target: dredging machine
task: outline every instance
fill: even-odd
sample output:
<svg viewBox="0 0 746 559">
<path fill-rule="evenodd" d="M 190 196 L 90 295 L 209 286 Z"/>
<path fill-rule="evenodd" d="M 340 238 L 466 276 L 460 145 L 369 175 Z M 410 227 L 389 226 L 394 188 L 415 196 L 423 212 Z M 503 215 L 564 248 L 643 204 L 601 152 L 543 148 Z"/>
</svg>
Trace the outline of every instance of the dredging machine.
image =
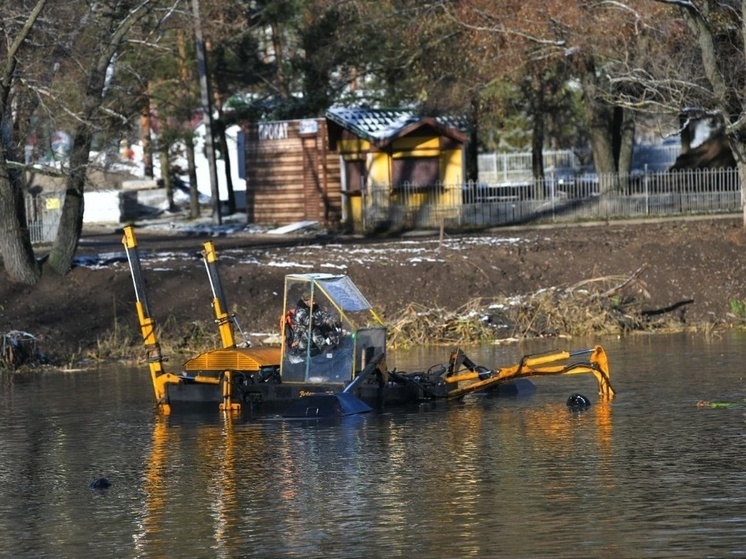
<svg viewBox="0 0 746 559">
<path fill-rule="evenodd" d="M 287 418 L 307 418 L 348 415 L 368 412 L 372 409 L 435 400 L 455 400 L 476 392 L 513 393 L 530 383 L 527 376 L 591 374 L 596 378 L 600 398 L 607 400 L 614 397 L 607 356 L 601 345 L 573 351 L 557 351 L 523 356 L 518 363 L 498 368 L 490 368 L 475 364 L 460 348 L 451 349 L 448 362 L 415 372 L 390 371 L 386 363 L 387 327 L 349 276 L 323 273 L 290 274 L 285 277 L 283 310 L 280 320 L 280 343 L 276 345 L 253 347 L 243 335 L 241 341 L 236 341 L 236 332 L 243 333 L 234 314 L 229 312 L 218 268 L 218 257 L 212 240 L 203 244 L 202 256 L 212 292 L 212 307 L 222 346 L 202 353 L 187 360 L 179 372 L 167 371 L 147 297 L 134 226 L 124 227 L 123 242 L 134 286 L 135 305 L 157 407 L 163 414 L 184 408 L 205 407 L 227 411 L 249 411 L 253 413 L 278 413 Z"/>
</svg>

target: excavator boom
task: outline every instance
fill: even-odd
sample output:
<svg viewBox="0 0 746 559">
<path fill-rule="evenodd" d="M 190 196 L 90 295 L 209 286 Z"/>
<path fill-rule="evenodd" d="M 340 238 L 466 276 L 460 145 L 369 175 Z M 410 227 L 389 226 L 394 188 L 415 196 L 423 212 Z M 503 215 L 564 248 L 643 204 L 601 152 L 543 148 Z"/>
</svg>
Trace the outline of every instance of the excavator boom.
<svg viewBox="0 0 746 559">
<path fill-rule="evenodd" d="M 226 298 L 222 286 L 217 268 L 218 258 L 214 245 L 211 240 L 204 243 L 203 258 L 208 276 L 213 296 L 213 308 L 220 335 L 223 348 L 228 348 L 235 347 L 235 342 L 233 324 L 233 319 L 228 313 Z"/>
<path fill-rule="evenodd" d="M 149 306 L 146 294 L 138 248 L 133 226 L 129 225 L 124 228 L 124 235 L 122 240 L 129 264 L 135 292 L 136 300 L 135 304 L 142 337 L 147 353 L 147 359 L 156 401 L 160 410 L 166 414 L 170 413 L 170 407 L 167 401 L 165 385 L 169 383 L 179 383 L 183 381 L 178 376 L 165 371 L 163 363 L 163 357 L 154 321 L 150 314 Z"/>
<path fill-rule="evenodd" d="M 524 356 L 519 363 L 511 366 L 495 369 L 475 365 L 460 349 L 453 350 L 448 366 L 427 374 L 411 374 L 391 373 L 398 382 L 411 383 L 418 385 L 427 399 L 458 399 L 468 394 L 494 389 L 500 385 L 520 378 L 553 375 L 591 374 L 597 379 L 599 394 L 602 399 L 607 401 L 614 397 L 615 392 L 611 384 L 607 355 L 601 346 L 573 351 L 558 351 Z"/>
</svg>

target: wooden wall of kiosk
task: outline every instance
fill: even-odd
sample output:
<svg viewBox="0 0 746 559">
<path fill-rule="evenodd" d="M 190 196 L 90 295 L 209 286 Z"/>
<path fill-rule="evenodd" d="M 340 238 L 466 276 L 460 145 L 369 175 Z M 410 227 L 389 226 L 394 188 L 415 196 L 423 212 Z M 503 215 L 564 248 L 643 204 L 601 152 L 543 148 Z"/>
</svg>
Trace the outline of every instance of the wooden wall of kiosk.
<svg viewBox="0 0 746 559">
<path fill-rule="evenodd" d="M 342 202 L 339 153 L 329 152 L 327 126 L 325 119 L 297 120 L 244 124 L 246 143 L 246 209 L 248 222 L 262 225 L 279 226 L 304 221 L 316 221 L 328 227 L 338 227 L 342 217 Z"/>
</svg>

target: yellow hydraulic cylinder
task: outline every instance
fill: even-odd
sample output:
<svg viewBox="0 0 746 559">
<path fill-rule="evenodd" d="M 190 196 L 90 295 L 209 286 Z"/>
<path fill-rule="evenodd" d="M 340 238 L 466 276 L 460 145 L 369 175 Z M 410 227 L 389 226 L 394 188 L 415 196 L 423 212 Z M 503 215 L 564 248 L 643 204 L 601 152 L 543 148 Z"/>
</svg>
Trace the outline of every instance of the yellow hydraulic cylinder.
<svg viewBox="0 0 746 559">
<path fill-rule="evenodd" d="M 208 241 L 203 244 L 204 249 L 203 256 L 211 287 L 213 294 L 213 309 L 216 321 L 217 322 L 223 348 L 228 348 L 235 347 L 235 341 L 232 317 L 229 315 L 225 298 L 217 268 L 218 256 L 212 241 Z"/>
</svg>

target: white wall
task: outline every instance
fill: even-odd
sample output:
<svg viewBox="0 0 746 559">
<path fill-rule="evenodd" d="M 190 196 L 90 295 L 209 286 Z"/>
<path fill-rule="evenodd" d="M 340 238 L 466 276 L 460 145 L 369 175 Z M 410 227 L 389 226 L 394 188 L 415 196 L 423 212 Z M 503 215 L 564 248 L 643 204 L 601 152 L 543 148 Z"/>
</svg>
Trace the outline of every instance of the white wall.
<svg viewBox="0 0 746 559">
<path fill-rule="evenodd" d="M 237 199 L 245 200 L 246 181 L 242 177 L 245 173 L 240 167 L 244 160 L 243 153 L 239 158 L 239 134 L 242 134 L 241 129 L 238 125 L 233 125 L 226 130 L 226 135 L 231 166 L 231 175 L 234 191 Z M 208 161 L 205 153 L 204 124 L 199 124 L 195 130 L 197 137 L 195 145 L 195 164 L 197 172 L 198 191 L 207 197 L 211 197 L 211 188 Z M 221 159 L 216 161 L 216 167 L 219 193 L 221 201 L 227 201 L 227 189 L 225 175 L 225 161 Z M 135 172 L 136 176 L 144 177 L 143 158 L 143 152 L 141 144 L 132 145 L 133 157 L 132 162 L 136 168 Z M 182 156 L 172 161 L 186 172 L 187 168 L 186 159 L 183 155 L 183 148 L 179 150 L 177 145 L 177 150 L 182 152 Z M 154 169 L 155 178 L 161 178 L 160 163 L 156 156 L 153 161 Z M 188 175 L 181 175 L 182 180 L 188 181 Z"/>
<path fill-rule="evenodd" d="M 239 169 L 239 163 L 245 159 L 238 156 L 238 136 L 241 131 L 240 127 L 236 125 L 228 128 L 226 132 L 231 168 L 231 178 L 233 186 L 235 192 L 246 192 L 246 181 L 242 178 L 244 171 Z M 208 162 L 205 153 L 204 130 L 204 124 L 200 124 L 197 128 L 197 141 L 195 147 L 195 163 L 197 170 L 198 191 L 211 197 L 211 188 Z M 225 161 L 221 159 L 216 161 L 219 194 L 222 201 L 227 201 L 227 189 L 225 175 Z M 245 200 L 245 195 L 236 197 Z M 185 161 L 183 168 L 186 168 Z"/>
</svg>

